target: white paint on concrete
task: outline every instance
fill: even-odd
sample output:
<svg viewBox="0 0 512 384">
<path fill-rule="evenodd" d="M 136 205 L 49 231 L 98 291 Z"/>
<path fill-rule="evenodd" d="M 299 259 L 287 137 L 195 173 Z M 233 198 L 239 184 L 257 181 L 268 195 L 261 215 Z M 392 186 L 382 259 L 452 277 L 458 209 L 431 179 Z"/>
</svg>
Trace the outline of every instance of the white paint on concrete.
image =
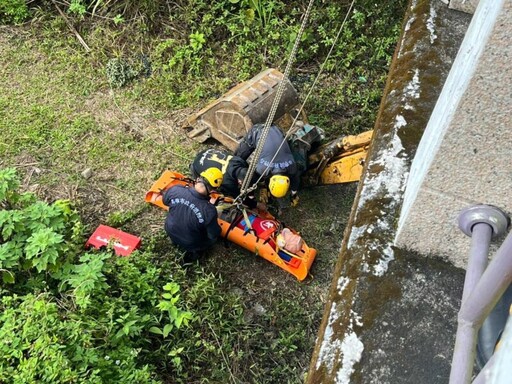
<svg viewBox="0 0 512 384">
<path fill-rule="evenodd" d="M 406 38 L 408 31 L 409 31 L 412 24 L 415 20 L 415 16 L 411 16 L 407 21 L 404 27 L 402 38 L 400 45 L 400 49 L 398 53 L 397 58 L 401 56 L 403 52 L 402 52 L 405 45 L 404 42 Z M 410 9 L 413 10 L 416 6 L 417 0 L 413 0 L 411 4 Z M 413 14 L 413 12 L 410 13 Z"/>
<path fill-rule="evenodd" d="M 364 347 L 363 343 L 362 343 L 354 332 L 350 332 L 343 340 L 341 346 L 341 350 L 343 354 L 342 366 L 337 373 L 335 383 L 338 384 L 349 384 L 351 375 L 354 371 L 354 366 L 361 358 Z"/>
<path fill-rule="evenodd" d="M 428 123 L 411 166 L 410 174 L 404 196 L 404 200 L 401 211 L 395 241 L 402 231 L 409 213 L 446 133 L 451 123 L 455 112 L 462 99 L 476 68 L 477 64 L 489 38 L 499 13 L 503 6 L 505 0 L 481 0 L 470 24 L 455 60 Z"/>
<path fill-rule="evenodd" d="M 333 326 L 339 317 L 335 302 L 333 302 L 330 310 L 329 317 L 324 333 L 322 342 L 319 353 L 319 356 L 317 360 L 316 367 L 317 371 L 321 365 L 325 365 L 329 371 L 332 371 L 335 357 L 337 356 L 337 352 L 340 348 L 341 344 L 341 340 L 334 338 Z"/>
<path fill-rule="evenodd" d="M 404 94 L 402 100 L 404 103 L 404 109 L 409 110 L 414 110 L 414 108 L 410 102 L 409 104 L 409 100 L 414 99 L 418 99 L 420 96 L 420 86 L 419 73 L 419 69 L 416 68 L 412 79 L 407 85 L 404 90 Z"/>
<path fill-rule="evenodd" d="M 383 276 L 386 271 L 387 273 L 389 262 L 393 260 L 394 260 L 394 252 L 391 246 L 391 244 L 387 244 L 381 251 L 381 255 L 383 256 L 374 267 L 372 273 L 376 276 Z"/>
<path fill-rule="evenodd" d="M 351 311 L 351 322 L 353 319 L 353 324 L 354 324 L 359 327 L 362 327 L 363 325 L 362 318 L 357 312 L 353 311 Z"/>
<path fill-rule="evenodd" d="M 401 202 L 408 175 L 408 160 L 397 131 L 407 126 L 407 122 L 403 116 L 399 114 L 395 118 L 395 123 L 389 135 L 388 146 L 381 150 L 368 167 L 378 166 L 383 169 L 379 172 L 370 174 L 365 180 L 358 203 L 358 212 L 369 201 L 379 198 L 390 200 L 387 205 L 390 212 L 397 207 Z M 395 259 L 391 243 L 382 245 L 379 241 L 367 241 L 365 245 L 367 252 L 376 251 L 381 255 L 374 266 L 367 265 L 367 254 L 363 258 L 363 271 L 368 271 L 377 276 L 381 276 L 387 271 L 389 262 Z M 348 242 L 348 249 L 350 249 L 365 232 L 370 234 L 374 231 L 383 232 L 392 228 L 392 217 L 382 216 L 375 224 L 353 227 Z M 419 97 L 420 89 L 419 70 L 415 69 L 411 81 L 404 87 L 402 101 L 405 106 L 410 105 L 410 101 Z"/>
<path fill-rule="evenodd" d="M 351 249 L 354 244 L 355 244 L 356 240 L 360 238 L 362 234 L 364 234 L 369 226 L 365 225 L 364 225 L 359 227 L 355 227 L 355 226 L 351 228 L 351 231 L 347 246 L 347 249 Z"/>
<path fill-rule="evenodd" d="M 396 131 L 407 124 L 403 116 L 398 115 L 396 119 L 394 132 L 390 135 L 388 147 L 381 151 L 374 161 L 372 161 L 368 166 L 380 166 L 383 168 L 381 172 L 373 174 L 365 180 L 358 205 L 358 211 L 369 201 L 379 197 L 384 198 L 391 198 L 392 200 L 390 204 L 394 206 L 396 199 L 400 200 L 401 192 L 406 172 L 406 155 L 400 139 Z"/>
<path fill-rule="evenodd" d="M 343 338 L 335 338 L 333 327 L 340 319 L 340 315 L 336 303 L 332 303 L 328 321 L 323 337 L 323 340 L 319 352 L 319 356 L 316 365 L 317 371 L 323 364 L 327 370 L 332 372 L 335 362 L 341 361 L 341 367 L 336 371 L 335 380 L 335 384 L 349 384 L 351 375 L 354 371 L 354 366 L 361 358 L 364 348 L 363 344 L 354 331 L 354 326 L 362 326 L 362 319 L 360 315 L 353 311 L 350 312 L 349 324 L 346 332 Z M 338 289 L 341 285 L 344 290 L 350 280 L 347 278 L 341 278 L 338 282 Z"/>
<path fill-rule="evenodd" d="M 367 202 L 379 198 L 388 200 L 387 206 L 389 212 L 400 205 L 409 174 L 408 169 L 408 159 L 397 131 L 407 128 L 407 121 L 403 115 L 397 114 L 395 118 L 395 123 L 389 134 L 388 146 L 381 150 L 375 158 L 369 165 L 370 168 L 375 166 L 383 168 L 380 172 L 367 174 L 358 203 L 358 211 L 362 209 Z M 377 251 L 380 256 L 375 265 L 371 266 L 367 264 L 368 254 L 363 256 L 363 271 L 368 271 L 377 276 L 382 276 L 388 269 L 389 262 L 395 259 L 392 243 L 384 244 L 377 240 L 366 240 L 365 246 L 367 253 Z M 363 234 L 368 233 L 389 231 L 393 226 L 390 217 L 383 215 L 376 223 L 352 228 L 348 243 L 349 250 Z M 420 72 L 417 67 L 412 74 L 411 80 L 407 84 L 402 91 L 402 102 L 405 109 L 413 109 L 411 101 L 420 97 L 421 87 Z"/>
<path fill-rule="evenodd" d="M 350 281 L 350 279 L 346 277 L 342 276 L 338 279 L 337 285 L 337 289 L 340 296 L 348 285 Z"/>
</svg>

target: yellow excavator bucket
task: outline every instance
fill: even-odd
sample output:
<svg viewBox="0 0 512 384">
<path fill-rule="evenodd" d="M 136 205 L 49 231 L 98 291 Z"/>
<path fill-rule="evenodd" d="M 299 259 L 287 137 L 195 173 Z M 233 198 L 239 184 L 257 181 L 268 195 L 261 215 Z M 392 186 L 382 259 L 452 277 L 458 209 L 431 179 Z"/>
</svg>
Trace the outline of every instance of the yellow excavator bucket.
<svg viewBox="0 0 512 384">
<path fill-rule="evenodd" d="M 328 164 L 321 173 L 317 184 L 334 184 L 352 182 L 360 180 L 364 166 L 365 158 L 366 160 L 367 151 L 362 148 L 354 153 L 347 154 L 346 156 L 339 159 Z"/>
<path fill-rule="evenodd" d="M 271 68 L 262 72 L 251 79 L 236 86 L 219 98 L 188 118 L 183 126 L 187 131 L 189 137 L 201 142 L 213 137 L 230 150 L 234 151 L 240 141 L 254 124 L 265 122 L 275 97 L 280 82 L 284 80 L 284 75 L 276 69 Z M 299 100 L 297 92 L 289 80 L 285 79 L 283 94 L 276 112 L 274 123 L 284 129 L 288 129 L 293 121 L 292 113 L 296 112 L 299 108 Z M 300 118 L 305 121 L 305 115 Z"/>
<path fill-rule="evenodd" d="M 323 146 L 318 149 L 308 157 L 309 165 L 309 170 L 306 174 L 305 183 L 309 185 L 346 183 L 360 180 L 363 170 L 370 143 L 373 135 L 373 130 L 369 130 L 358 135 L 351 135 L 342 137 L 330 143 Z"/>
</svg>

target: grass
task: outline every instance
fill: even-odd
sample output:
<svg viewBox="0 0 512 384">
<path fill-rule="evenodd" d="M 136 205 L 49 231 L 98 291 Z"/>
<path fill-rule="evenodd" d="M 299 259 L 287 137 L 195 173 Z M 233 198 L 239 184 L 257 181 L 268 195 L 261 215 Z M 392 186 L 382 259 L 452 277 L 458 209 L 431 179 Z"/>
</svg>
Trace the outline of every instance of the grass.
<svg viewBox="0 0 512 384">
<path fill-rule="evenodd" d="M 107 83 L 104 71 L 91 65 L 90 58 L 70 46 L 49 37 L 35 38 L 16 35 L 19 31 L 11 30 L 12 38 L 2 40 L 3 54 L 0 59 L 0 76 L 8 80 L 0 84 L 0 108 L 2 115 L 0 130 L 3 134 L 0 146 L 0 154 L 5 165 L 16 164 L 24 159 L 36 163 L 41 175 L 31 180 L 53 189 L 62 189 L 62 184 L 75 184 L 79 187 L 84 187 L 97 181 L 104 183 L 111 187 L 110 199 L 114 208 L 129 209 L 139 200 L 157 172 L 169 165 L 185 171 L 190 152 L 199 145 L 190 141 L 179 138 L 179 130 L 172 118 L 161 121 L 153 116 L 168 116 L 165 110 L 151 112 L 138 106 L 130 91 L 111 89 Z M 83 179 L 80 172 L 89 167 L 93 172 L 92 180 Z"/>
<path fill-rule="evenodd" d="M 163 213 L 149 208 L 142 201 L 143 193 L 165 167 L 186 171 L 189 161 L 200 146 L 180 136 L 179 125 L 163 110 L 148 111 L 138 106 L 131 90 L 112 90 L 106 85 L 102 73 L 87 65 L 87 57 L 83 56 L 71 66 L 62 66 L 75 53 L 66 46 L 58 48 L 49 41 L 39 45 L 31 38 L 15 45 L 2 41 L 3 51 L 0 76 L 11 80 L 0 85 L 2 111 L 0 130 L 4 132 L 1 152 L 2 166 L 16 165 L 25 172 L 26 188 L 34 189 L 48 200 L 64 197 L 75 197 L 91 230 L 99 223 L 114 225 L 147 238 L 162 233 Z M 294 278 L 261 259 L 231 245 L 229 249 L 220 248 L 197 273 L 213 272 L 219 281 L 217 296 L 231 295 L 235 286 L 243 289 L 237 296 L 243 305 L 241 317 L 247 321 L 239 328 L 240 335 L 222 336 L 222 329 L 217 330 L 220 345 L 225 345 L 228 364 L 241 381 L 264 383 L 279 382 L 299 383 L 306 370 L 321 312 L 321 302 L 305 303 L 309 291 L 298 285 Z M 220 381 L 225 381 L 228 370 L 226 364 L 212 374 Z M 94 176 L 85 180 L 80 173 L 90 166 Z M 265 315 L 255 314 L 255 303 L 266 309 Z M 220 348 L 212 339 L 204 348 Z M 175 257 L 172 252 L 162 250 L 164 257 Z M 70 186 L 76 186 L 76 195 L 71 195 Z M 51 74 L 52 81 L 45 80 L 43 74 Z M 9 84 L 19 85 L 13 91 Z M 88 91 L 82 93 L 81 83 Z M 17 65 L 4 65 L 15 61 Z M 237 345 L 229 347 L 237 339 Z M 37 168 L 39 173 L 30 171 Z"/>
</svg>

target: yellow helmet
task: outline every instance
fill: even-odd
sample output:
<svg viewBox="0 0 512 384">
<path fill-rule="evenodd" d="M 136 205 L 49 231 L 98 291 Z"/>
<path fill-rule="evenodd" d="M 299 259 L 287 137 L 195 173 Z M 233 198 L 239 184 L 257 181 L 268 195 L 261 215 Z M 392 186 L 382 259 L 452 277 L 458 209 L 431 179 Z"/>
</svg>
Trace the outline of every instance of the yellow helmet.
<svg viewBox="0 0 512 384">
<path fill-rule="evenodd" d="M 269 184 L 269 188 L 270 192 L 274 197 L 279 198 L 283 197 L 287 194 L 289 187 L 290 183 L 290 179 L 286 176 L 282 175 L 275 175 L 270 178 Z"/>
<path fill-rule="evenodd" d="M 223 179 L 223 175 L 221 171 L 217 168 L 213 167 L 210 167 L 201 173 L 200 175 L 209 185 L 209 187 L 214 188 L 218 188 L 221 186 Z"/>
</svg>

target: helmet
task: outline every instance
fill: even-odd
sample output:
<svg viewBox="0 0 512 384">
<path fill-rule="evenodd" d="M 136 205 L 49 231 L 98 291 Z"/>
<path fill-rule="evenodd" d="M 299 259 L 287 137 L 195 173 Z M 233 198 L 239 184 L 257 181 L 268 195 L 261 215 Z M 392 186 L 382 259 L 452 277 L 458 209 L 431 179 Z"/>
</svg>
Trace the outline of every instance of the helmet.
<svg viewBox="0 0 512 384">
<path fill-rule="evenodd" d="M 274 197 L 279 198 L 283 197 L 287 194 L 289 187 L 290 183 L 290 179 L 286 176 L 282 175 L 275 175 L 270 178 L 269 184 L 269 188 L 270 192 Z"/>
<path fill-rule="evenodd" d="M 203 180 L 209 184 L 208 186 L 212 188 L 218 188 L 221 186 L 223 179 L 223 175 L 221 171 L 217 168 L 213 167 L 211 167 L 200 173 L 200 175 Z"/>
</svg>

